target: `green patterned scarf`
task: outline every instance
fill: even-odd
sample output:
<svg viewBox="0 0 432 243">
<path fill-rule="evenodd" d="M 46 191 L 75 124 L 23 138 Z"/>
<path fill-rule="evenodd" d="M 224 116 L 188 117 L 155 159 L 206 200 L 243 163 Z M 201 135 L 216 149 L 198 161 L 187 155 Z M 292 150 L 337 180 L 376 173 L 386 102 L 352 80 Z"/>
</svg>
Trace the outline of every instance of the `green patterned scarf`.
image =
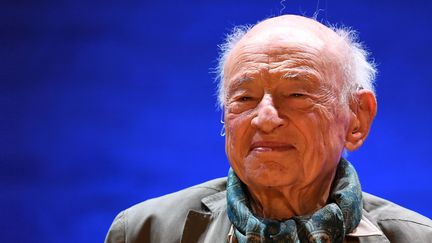
<svg viewBox="0 0 432 243">
<path fill-rule="evenodd" d="M 349 233 L 356 228 L 360 221 L 362 213 L 362 194 L 357 174 L 353 166 L 349 162 L 342 158 L 339 163 L 327 205 L 310 215 L 302 216 L 295 216 L 290 219 L 282 222 L 274 220 L 260 218 L 252 214 L 248 206 L 248 199 L 244 191 L 244 185 L 231 168 L 229 172 L 227 188 L 227 210 L 228 216 L 235 229 L 235 235 L 239 243 L 248 242 L 343 242 L 345 235 Z"/>
</svg>

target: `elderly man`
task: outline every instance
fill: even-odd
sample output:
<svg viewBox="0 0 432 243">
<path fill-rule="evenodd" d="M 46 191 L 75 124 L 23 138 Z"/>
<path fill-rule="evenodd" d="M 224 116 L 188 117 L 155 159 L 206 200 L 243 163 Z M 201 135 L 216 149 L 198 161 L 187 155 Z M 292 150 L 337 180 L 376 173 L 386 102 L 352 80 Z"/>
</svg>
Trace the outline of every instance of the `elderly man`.
<svg viewBox="0 0 432 243">
<path fill-rule="evenodd" d="M 223 108 L 226 139 L 226 151 L 231 167 L 227 179 L 218 179 L 162 197 L 146 201 L 121 212 L 114 221 L 105 242 L 432 242 L 432 221 L 427 218 L 382 199 L 362 192 L 356 172 L 352 165 L 342 157 L 344 149 L 352 151 L 360 147 L 368 135 L 377 107 L 372 83 L 375 72 L 373 65 L 367 62 L 367 54 L 356 41 L 352 33 L 342 29 L 331 29 L 314 20 L 299 16 L 287 15 L 265 20 L 251 28 L 237 28 L 222 47 L 223 51 L 220 61 L 221 80 L 219 88 L 219 100 Z"/>
</svg>

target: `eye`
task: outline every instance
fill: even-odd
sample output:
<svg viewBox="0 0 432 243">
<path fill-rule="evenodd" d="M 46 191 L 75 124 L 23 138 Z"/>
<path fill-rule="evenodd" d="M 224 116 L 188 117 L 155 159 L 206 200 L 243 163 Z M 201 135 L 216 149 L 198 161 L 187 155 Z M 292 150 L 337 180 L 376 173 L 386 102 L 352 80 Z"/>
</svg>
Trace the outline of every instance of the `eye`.
<svg viewBox="0 0 432 243">
<path fill-rule="evenodd" d="M 239 101 L 245 102 L 248 101 L 252 100 L 252 97 L 246 96 L 241 96 L 243 97 L 239 97 Z"/>
<path fill-rule="evenodd" d="M 305 94 L 301 93 L 290 93 L 282 95 L 286 98 L 302 98 L 306 96 Z"/>
<path fill-rule="evenodd" d="M 281 95 L 285 98 L 302 98 L 306 96 L 306 94 L 302 93 L 296 93 L 286 92 L 288 93 L 284 93 Z"/>
<path fill-rule="evenodd" d="M 296 98 L 304 97 L 305 95 L 301 93 L 293 93 L 288 96 Z"/>
</svg>

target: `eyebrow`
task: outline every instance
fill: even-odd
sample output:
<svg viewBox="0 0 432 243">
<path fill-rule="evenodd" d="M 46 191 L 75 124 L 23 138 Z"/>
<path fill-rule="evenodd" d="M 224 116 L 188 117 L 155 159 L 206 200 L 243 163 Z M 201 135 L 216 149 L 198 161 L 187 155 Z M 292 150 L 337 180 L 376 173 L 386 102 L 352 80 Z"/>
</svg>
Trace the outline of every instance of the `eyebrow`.
<svg viewBox="0 0 432 243">
<path fill-rule="evenodd" d="M 280 77 L 282 79 L 300 81 L 307 81 L 311 82 L 319 80 L 319 74 L 307 68 L 296 68 L 296 70 L 287 72 Z"/>
<path fill-rule="evenodd" d="M 303 66 L 299 66 L 290 71 L 285 73 L 280 76 L 280 79 L 297 82 L 299 81 L 302 82 L 311 83 L 316 82 L 321 79 L 319 79 L 320 74 L 315 71 L 315 70 L 308 67 Z M 230 85 L 226 88 L 235 89 L 242 85 L 255 79 L 254 76 L 257 74 L 251 73 L 246 73 L 248 74 L 243 74 L 241 77 L 233 79 L 230 83 Z"/>
<path fill-rule="evenodd" d="M 226 97 L 230 96 L 236 90 L 245 83 L 252 81 L 254 79 L 249 75 L 245 74 L 238 78 L 236 78 L 230 81 L 228 86 L 225 88 L 226 92 Z"/>
<path fill-rule="evenodd" d="M 241 76 L 240 78 L 236 78 L 229 82 L 230 83 L 227 88 L 234 89 L 236 89 L 237 88 L 243 84 L 251 81 L 255 79 L 249 75 L 246 74 L 246 75 Z"/>
<path fill-rule="evenodd" d="M 234 79 L 232 83 L 239 84 L 240 84 L 251 81 L 254 79 L 251 76 L 247 75 L 243 75 L 242 77 Z"/>
</svg>

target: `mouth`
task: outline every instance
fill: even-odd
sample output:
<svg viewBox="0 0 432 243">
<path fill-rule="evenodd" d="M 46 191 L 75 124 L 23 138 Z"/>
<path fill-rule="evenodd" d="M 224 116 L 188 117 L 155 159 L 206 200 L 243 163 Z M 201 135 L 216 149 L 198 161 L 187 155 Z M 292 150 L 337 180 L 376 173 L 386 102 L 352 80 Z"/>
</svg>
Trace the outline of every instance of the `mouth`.
<svg viewBox="0 0 432 243">
<path fill-rule="evenodd" d="M 267 141 L 269 142 L 261 141 L 259 142 L 253 142 L 250 148 L 250 152 L 256 152 L 260 153 L 267 152 L 283 152 L 294 149 L 295 148 L 292 144 L 277 142 L 273 142 Z"/>
</svg>

